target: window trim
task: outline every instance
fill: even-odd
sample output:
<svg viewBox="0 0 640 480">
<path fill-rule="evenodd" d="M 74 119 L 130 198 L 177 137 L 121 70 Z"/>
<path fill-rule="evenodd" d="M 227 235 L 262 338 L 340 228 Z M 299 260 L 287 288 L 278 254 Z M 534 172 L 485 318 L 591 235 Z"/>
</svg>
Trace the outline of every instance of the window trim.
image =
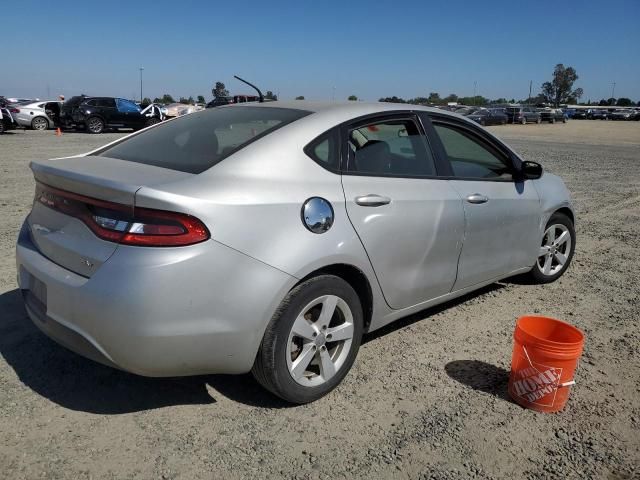
<svg viewBox="0 0 640 480">
<path fill-rule="evenodd" d="M 342 170 L 341 141 L 342 141 L 341 130 L 339 124 L 325 131 L 316 137 L 303 148 L 304 153 L 317 164 L 326 170 L 336 174 L 341 174 Z M 335 136 L 336 143 L 333 148 L 333 152 L 337 158 L 337 168 L 332 167 L 315 156 L 313 151 L 316 146 L 324 141 L 325 137 L 330 138 L 331 134 Z"/>
<path fill-rule="evenodd" d="M 449 180 L 476 181 L 501 182 L 518 183 L 522 181 L 520 178 L 521 168 L 521 160 L 505 145 L 494 138 L 490 137 L 478 127 L 445 115 L 433 114 L 429 112 L 424 112 L 425 116 L 429 117 L 431 127 L 429 134 L 433 136 L 432 142 L 437 146 L 438 155 L 447 163 L 447 175 L 440 177 Z M 456 176 L 453 171 L 444 146 L 433 126 L 434 123 L 452 127 L 452 128 L 464 130 L 470 134 L 474 139 L 477 139 L 479 144 L 486 147 L 491 152 L 503 157 L 512 171 L 512 179 L 496 178 L 489 178 L 467 177 Z"/>
<path fill-rule="evenodd" d="M 342 175 L 381 178 L 412 179 L 440 179 L 438 161 L 420 118 L 415 111 L 407 110 L 398 111 L 378 112 L 355 118 L 343 123 L 339 126 L 340 130 L 340 166 Z M 349 131 L 372 123 L 388 121 L 408 120 L 413 122 L 417 128 L 419 135 L 422 139 L 427 155 L 430 154 L 434 164 L 435 171 L 434 175 L 403 175 L 366 172 L 351 171 L 346 168 L 349 160 L 349 149 L 347 140 Z"/>
</svg>

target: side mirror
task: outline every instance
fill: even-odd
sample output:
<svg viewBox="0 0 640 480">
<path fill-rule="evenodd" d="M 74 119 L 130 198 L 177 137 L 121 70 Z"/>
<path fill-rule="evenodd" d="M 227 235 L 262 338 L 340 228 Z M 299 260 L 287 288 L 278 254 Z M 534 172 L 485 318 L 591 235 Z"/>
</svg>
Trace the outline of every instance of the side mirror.
<svg viewBox="0 0 640 480">
<path fill-rule="evenodd" d="M 523 180 L 532 179 L 538 179 L 543 175 L 543 170 L 542 165 L 536 162 L 530 161 L 523 161 L 522 164 L 522 176 Z"/>
</svg>

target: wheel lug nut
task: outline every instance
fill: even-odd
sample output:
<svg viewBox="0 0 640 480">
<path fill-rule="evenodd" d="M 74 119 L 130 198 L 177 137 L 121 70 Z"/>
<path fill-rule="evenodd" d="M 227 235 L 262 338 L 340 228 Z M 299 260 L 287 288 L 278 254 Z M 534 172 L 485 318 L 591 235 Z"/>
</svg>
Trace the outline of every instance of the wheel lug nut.
<svg viewBox="0 0 640 480">
<path fill-rule="evenodd" d="M 326 337 L 327 340 L 330 340 L 332 337 L 331 333 L 330 335 L 329 333 Z"/>
<path fill-rule="evenodd" d="M 315 331 L 312 335 L 314 338 L 317 337 L 317 333 Z"/>
<path fill-rule="evenodd" d="M 321 329 L 326 330 L 327 328 L 327 326 L 325 325 L 321 327 L 323 328 Z"/>
</svg>

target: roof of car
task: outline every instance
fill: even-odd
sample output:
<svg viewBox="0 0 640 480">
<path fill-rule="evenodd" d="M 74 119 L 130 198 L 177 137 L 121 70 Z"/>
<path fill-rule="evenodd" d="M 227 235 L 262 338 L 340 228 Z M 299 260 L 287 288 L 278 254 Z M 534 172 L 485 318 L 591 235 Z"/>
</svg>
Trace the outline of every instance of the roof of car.
<svg viewBox="0 0 640 480">
<path fill-rule="evenodd" d="M 410 104 L 382 102 L 339 101 L 341 102 L 323 101 L 287 100 L 285 101 L 277 101 L 255 102 L 239 104 L 243 106 L 255 106 L 271 108 L 284 108 L 302 110 L 317 113 L 343 113 L 347 112 L 357 115 L 384 111 L 409 110 L 416 110 L 450 114 L 450 112 L 432 107 Z"/>
</svg>

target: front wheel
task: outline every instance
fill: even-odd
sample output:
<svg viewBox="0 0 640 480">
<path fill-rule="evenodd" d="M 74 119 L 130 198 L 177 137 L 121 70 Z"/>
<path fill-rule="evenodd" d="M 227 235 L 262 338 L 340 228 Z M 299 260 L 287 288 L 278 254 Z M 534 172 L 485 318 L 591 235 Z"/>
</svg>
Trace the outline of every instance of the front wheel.
<svg viewBox="0 0 640 480">
<path fill-rule="evenodd" d="M 322 275 L 305 281 L 293 289 L 283 301 L 267 327 L 253 367 L 252 372 L 257 381 L 268 390 L 287 401 L 299 404 L 315 401 L 333 390 L 348 373 L 356 357 L 361 341 L 363 330 L 363 314 L 359 297 L 350 285 L 339 277 L 328 275 Z"/>
<path fill-rule="evenodd" d="M 569 266 L 575 251 L 576 236 L 573 222 L 565 215 L 561 213 L 556 213 L 552 215 L 547 224 L 541 242 L 536 263 L 530 273 L 533 280 L 537 283 L 550 283 L 561 277 Z"/>
</svg>

